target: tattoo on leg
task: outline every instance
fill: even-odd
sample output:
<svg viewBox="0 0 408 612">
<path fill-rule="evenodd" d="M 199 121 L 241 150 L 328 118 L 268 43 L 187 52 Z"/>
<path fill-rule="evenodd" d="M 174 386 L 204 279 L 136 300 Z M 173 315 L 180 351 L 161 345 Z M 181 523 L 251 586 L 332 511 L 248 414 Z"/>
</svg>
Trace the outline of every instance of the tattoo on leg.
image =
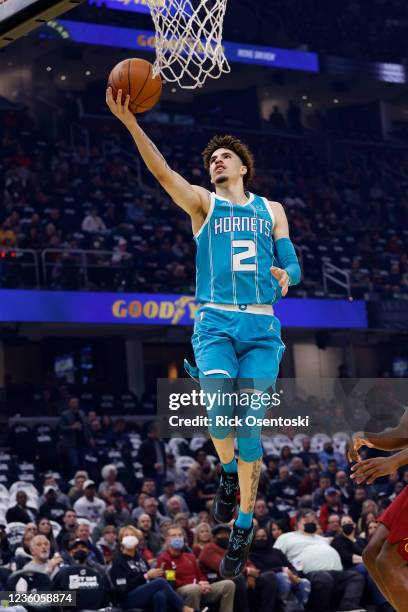
<svg viewBox="0 0 408 612">
<path fill-rule="evenodd" d="M 249 503 L 250 511 L 254 510 L 253 509 L 255 504 L 258 487 L 259 480 L 261 469 L 262 461 L 261 457 L 252 463 L 251 478 L 251 483 Z"/>
</svg>

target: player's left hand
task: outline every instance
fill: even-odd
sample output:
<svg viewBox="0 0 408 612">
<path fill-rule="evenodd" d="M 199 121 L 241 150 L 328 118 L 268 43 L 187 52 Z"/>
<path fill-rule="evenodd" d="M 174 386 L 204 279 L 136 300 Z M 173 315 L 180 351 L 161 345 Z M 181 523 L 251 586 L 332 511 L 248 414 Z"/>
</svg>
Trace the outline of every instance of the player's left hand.
<svg viewBox="0 0 408 612">
<path fill-rule="evenodd" d="M 286 271 L 283 269 L 277 267 L 271 266 L 270 270 L 275 279 L 277 280 L 281 288 L 282 297 L 283 297 L 287 294 L 289 286 L 289 277 Z"/>
<path fill-rule="evenodd" d="M 351 479 L 355 480 L 358 485 L 366 482 L 369 485 L 373 483 L 377 478 L 394 473 L 398 468 L 392 455 L 391 457 L 379 457 L 361 461 L 351 467 L 352 474 L 351 475 Z"/>
<path fill-rule="evenodd" d="M 365 437 L 363 432 L 356 432 L 353 436 L 351 444 L 351 448 L 348 449 L 347 456 L 350 463 L 355 462 L 360 462 L 361 460 L 360 456 L 358 452 L 362 446 L 366 446 L 370 448 L 374 448 L 374 445 Z"/>
</svg>

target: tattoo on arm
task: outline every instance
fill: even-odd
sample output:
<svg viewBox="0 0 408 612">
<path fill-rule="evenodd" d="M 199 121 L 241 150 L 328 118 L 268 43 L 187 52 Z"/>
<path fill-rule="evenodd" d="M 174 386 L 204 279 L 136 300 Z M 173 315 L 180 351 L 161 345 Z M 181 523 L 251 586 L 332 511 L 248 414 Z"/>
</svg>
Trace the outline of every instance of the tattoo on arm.
<svg viewBox="0 0 408 612">
<path fill-rule="evenodd" d="M 170 168 L 169 167 L 164 157 L 160 152 L 155 144 L 146 136 L 146 140 L 150 146 L 155 152 L 163 162 L 166 168 Z"/>
<path fill-rule="evenodd" d="M 252 466 L 251 475 L 251 483 L 250 494 L 249 505 L 252 511 L 254 507 L 256 499 L 260 474 L 261 473 L 262 457 L 253 462 Z"/>
</svg>

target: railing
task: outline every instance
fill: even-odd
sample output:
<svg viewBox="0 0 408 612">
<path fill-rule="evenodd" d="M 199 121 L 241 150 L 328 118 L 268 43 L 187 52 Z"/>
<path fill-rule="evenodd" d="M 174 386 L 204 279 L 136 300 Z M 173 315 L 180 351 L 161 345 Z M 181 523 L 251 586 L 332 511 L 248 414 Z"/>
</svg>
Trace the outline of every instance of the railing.
<svg viewBox="0 0 408 612">
<path fill-rule="evenodd" d="M 101 289 L 110 290 L 120 288 L 124 290 L 134 270 L 133 264 L 134 260 L 133 255 L 127 252 L 113 251 L 70 249 L 47 249 L 41 252 L 42 271 L 45 287 L 62 290 L 86 290 Z"/>
<path fill-rule="evenodd" d="M 328 285 L 329 281 L 333 282 L 336 285 L 346 290 L 348 298 L 352 299 L 350 276 L 349 272 L 341 269 L 329 262 L 324 262 L 322 269 L 323 279 L 323 283 L 324 291 L 327 296 L 328 292 Z"/>
<path fill-rule="evenodd" d="M 10 248 L 0 247 L 0 287 L 7 288 L 25 287 L 29 286 L 37 288 L 40 288 L 40 270 L 38 254 L 36 251 L 29 249 Z M 26 271 L 33 273 L 27 277 Z"/>
<path fill-rule="evenodd" d="M 126 290 L 127 285 L 135 271 L 133 253 L 119 251 L 74 249 L 46 249 L 42 251 L 36 251 L 29 249 L 23 249 L 1 248 L 0 253 L 0 288 L 25 288 L 29 287 L 74 290 L 106 290 L 119 289 Z M 352 299 L 350 273 L 325 261 L 322 268 L 324 293 L 328 295 L 328 285 L 330 281 L 347 292 L 347 298 Z M 296 247 L 303 278 L 304 278 L 304 263 L 302 247 Z M 31 271 L 31 278 L 27 277 L 26 270 Z M 24 260 L 28 256 L 30 261 Z"/>
</svg>

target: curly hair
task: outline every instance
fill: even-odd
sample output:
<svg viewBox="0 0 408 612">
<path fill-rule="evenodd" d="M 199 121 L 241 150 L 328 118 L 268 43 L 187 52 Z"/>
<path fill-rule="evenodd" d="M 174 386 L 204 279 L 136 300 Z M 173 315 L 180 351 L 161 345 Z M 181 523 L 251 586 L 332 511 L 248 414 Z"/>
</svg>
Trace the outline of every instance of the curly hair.
<svg viewBox="0 0 408 612">
<path fill-rule="evenodd" d="M 213 154 L 217 149 L 224 148 L 233 151 L 241 160 L 243 165 L 247 168 L 247 172 L 243 177 L 243 181 L 245 188 L 249 185 L 254 175 L 254 159 L 252 154 L 247 145 L 237 138 L 231 135 L 218 136 L 213 137 L 202 152 L 202 156 L 205 168 L 208 172 L 210 168 L 210 160 Z"/>
</svg>

